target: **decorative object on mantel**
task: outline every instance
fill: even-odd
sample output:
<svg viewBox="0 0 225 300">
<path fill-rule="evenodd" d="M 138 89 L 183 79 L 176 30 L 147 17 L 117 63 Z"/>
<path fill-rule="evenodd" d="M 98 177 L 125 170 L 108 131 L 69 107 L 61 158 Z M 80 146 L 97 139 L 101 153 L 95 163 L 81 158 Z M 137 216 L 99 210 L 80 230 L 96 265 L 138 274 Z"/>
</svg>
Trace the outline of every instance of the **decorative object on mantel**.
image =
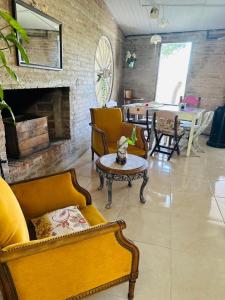
<svg viewBox="0 0 225 300">
<path fill-rule="evenodd" d="M 126 163 L 127 159 L 127 151 L 128 145 L 135 145 L 136 141 L 137 141 L 136 130 L 136 126 L 134 126 L 132 130 L 132 133 L 130 138 L 127 138 L 124 136 L 123 135 L 117 143 L 117 151 L 116 162 L 119 164 L 123 165 Z"/>
<path fill-rule="evenodd" d="M 32 0 L 31 0 L 31 5 L 37 9 L 45 13 L 49 12 L 48 11 L 48 7 L 46 3 L 46 0 L 45 3 L 40 3 L 44 1 L 38 0 L 40 1 Z"/>
<path fill-rule="evenodd" d="M 107 36 L 102 36 L 99 41 L 96 51 L 95 58 L 95 85 L 96 97 L 98 102 L 101 106 L 102 107 L 106 107 L 106 103 L 110 100 L 112 90 L 114 73 L 113 59 L 113 55 L 112 48 L 110 41 Z"/>
</svg>

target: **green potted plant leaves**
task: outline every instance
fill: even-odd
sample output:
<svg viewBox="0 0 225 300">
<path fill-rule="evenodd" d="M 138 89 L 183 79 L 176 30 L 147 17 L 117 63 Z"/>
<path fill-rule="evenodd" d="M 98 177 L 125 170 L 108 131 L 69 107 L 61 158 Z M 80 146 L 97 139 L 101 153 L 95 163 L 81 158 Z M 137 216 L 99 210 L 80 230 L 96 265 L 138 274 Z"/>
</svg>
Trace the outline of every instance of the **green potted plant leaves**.
<svg viewBox="0 0 225 300">
<path fill-rule="evenodd" d="M 131 136 L 129 137 L 122 136 L 118 142 L 117 143 L 117 151 L 116 162 L 119 164 L 123 165 L 126 163 L 127 159 L 127 149 L 129 145 L 135 145 L 135 144 L 137 140 L 136 130 L 136 126 L 134 126 L 132 130 Z"/>
<path fill-rule="evenodd" d="M 12 53 L 11 50 L 14 46 L 18 49 L 21 55 L 21 56 L 25 63 L 29 64 L 29 60 L 25 50 L 18 40 L 16 34 L 17 32 L 24 41 L 28 42 L 28 37 L 25 30 L 22 27 L 13 17 L 6 12 L 0 9 L 0 18 L 4 20 L 5 24 L 0 30 L 0 69 L 7 73 L 13 80 L 17 81 L 18 79 L 16 74 L 13 70 L 8 64 L 7 58 L 5 54 L 7 52 Z M 6 109 L 10 112 L 13 119 L 15 121 L 14 115 L 10 107 L 4 100 L 4 93 L 3 88 L 1 83 L 0 85 L 0 111 Z"/>
</svg>

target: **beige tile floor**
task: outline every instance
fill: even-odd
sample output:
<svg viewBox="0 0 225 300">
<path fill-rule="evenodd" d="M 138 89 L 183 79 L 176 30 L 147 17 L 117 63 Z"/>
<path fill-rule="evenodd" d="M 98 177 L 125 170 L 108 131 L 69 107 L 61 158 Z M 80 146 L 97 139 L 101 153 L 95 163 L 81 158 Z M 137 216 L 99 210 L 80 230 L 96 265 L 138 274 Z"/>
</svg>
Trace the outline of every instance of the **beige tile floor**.
<svg viewBox="0 0 225 300">
<path fill-rule="evenodd" d="M 90 152 L 85 153 L 75 165 L 80 184 L 89 190 L 95 204 L 104 216 L 109 220 L 123 219 L 127 222 L 126 236 L 134 241 L 140 249 L 140 275 L 137 281 L 135 295 L 135 300 L 225 300 L 225 294 L 225 153 L 225 149 L 217 149 L 204 146 L 205 152 L 198 157 L 194 156 L 187 158 L 182 155 L 178 158 L 175 154 L 169 163 L 164 156 L 157 156 L 149 159 L 149 182 L 145 190 L 146 204 L 139 204 L 139 190 L 141 181 L 137 180 L 133 184 L 132 188 L 128 188 L 126 183 L 113 182 L 113 205 L 111 209 L 104 209 L 107 196 L 106 189 L 97 192 L 99 180 L 95 170 L 95 163 L 91 163 Z M 87 298 L 91 300 L 122 300 L 126 299 L 128 284 L 123 284 Z M 205 146 L 206 138 L 202 137 L 201 143 Z"/>
<path fill-rule="evenodd" d="M 106 189 L 97 192 L 99 180 L 95 170 L 95 164 L 91 160 L 91 155 L 89 151 L 80 158 L 75 165 L 79 183 L 89 191 L 96 206 L 108 220 L 124 219 L 127 223 L 126 236 L 134 241 L 140 249 L 140 273 L 135 292 L 135 300 L 225 300 L 225 294 L 225 153 L 225 149 L 210 148 L 205 146 L 205 152 L 199 157 L 174 156 L 168 163 L 163 155 L 148 159 L 149 163 L 149 182 L 145 190 L 146 204 L 140 204 L 138 198 L 141 181 L 134 181 L 132 188 L 128 188 L 126 183 L 113 182 L 113 205 L 111 209 L 105 209 L 106 196 Z M 90 300 L 122 300 L 127 299 L 128 284 L 126 283 L 89 297 Z M 202 145 L 205 145 L 206 138 L 202 138 Z"/>
</svg>

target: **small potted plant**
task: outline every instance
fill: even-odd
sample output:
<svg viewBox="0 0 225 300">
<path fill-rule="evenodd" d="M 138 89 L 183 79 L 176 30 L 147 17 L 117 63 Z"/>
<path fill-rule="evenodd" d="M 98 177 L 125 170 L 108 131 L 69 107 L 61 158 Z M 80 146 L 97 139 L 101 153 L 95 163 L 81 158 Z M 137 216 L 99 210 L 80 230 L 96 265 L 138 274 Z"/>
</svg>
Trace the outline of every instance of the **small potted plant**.
<svg viewBox="0 0 225 300">
<path fill-rule="evenodd" d="M 136 126 L 134 126 L 132 130 L 131 136 L 132 137 L 128 138 L 124 136 L 123 135 L 117 143 L 117 153 L 116 162 L 119 164 L 123 165 L 126 163 L 127 159 L 127 149 L 129 145 L 135 145 L 136 141 L 137 141 L 136 130 Z"/>
<path fill-rule="evenodd" d="M 128 51 L 126 53 L 126 63 L 129 68 L 134 68 L 134 65 L 137 59 L 136 60 L 136 56 L 135 52 L 131 53 L 132 52 Z"/>
</svg>

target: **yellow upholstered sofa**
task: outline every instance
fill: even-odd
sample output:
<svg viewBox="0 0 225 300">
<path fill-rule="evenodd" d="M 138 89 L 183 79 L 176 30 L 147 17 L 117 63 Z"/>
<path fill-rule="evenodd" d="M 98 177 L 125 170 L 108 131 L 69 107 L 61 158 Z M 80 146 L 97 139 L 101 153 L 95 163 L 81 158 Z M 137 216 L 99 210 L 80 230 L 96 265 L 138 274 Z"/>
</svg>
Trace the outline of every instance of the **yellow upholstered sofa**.
<svg viewBox="0 0 225 300">
<path fill-rule="evenodd" d="M 139 255 L 138 248 L 131 242 L 124 238 L 122 231 L 125 227 L 124 221 L 107 222 L 92 204 L 90 194 L 78 185 L 74 169 L 58 174 L 13 184 L 9 186 L 0 176 L 0 286 L 4 299 L 11 300 L 54 300 L 79 299 L 112 286 L 129 280 L 129 288 L 128 299 L 133 299 L 135 281 L 138 275 L 138 265 Z M 92 227 L 86 230 L 62 236 L 46 238 L 39 240 L 30 240 L 27 225 L 29 220 L 54 210 L 65 207 L 78 204 L 82 213 Z"/>
<path fill-rule="evenodd" d="M 94 152 L 99 156 L 110 153 L 115 153 L 117 150 L 117 142 L 120 138 L 122 136 L 130 137 L 133 129 L 133 125 L 125 122 L 123 122 L 123 116 L 122 112 L 120 108 L 91 108 L 90 111 L 91 115 L 92 135 L 92 140 L 91 144 L 92 152 L 92 161 L 94 158 Z M 148 146 L 144 134 L 144 129 L 137 126 L 137 143 L 133 146 L 129 145 L 128 149 L 128 153 L 136 155 L 147 158 Z"/>
</svg>

